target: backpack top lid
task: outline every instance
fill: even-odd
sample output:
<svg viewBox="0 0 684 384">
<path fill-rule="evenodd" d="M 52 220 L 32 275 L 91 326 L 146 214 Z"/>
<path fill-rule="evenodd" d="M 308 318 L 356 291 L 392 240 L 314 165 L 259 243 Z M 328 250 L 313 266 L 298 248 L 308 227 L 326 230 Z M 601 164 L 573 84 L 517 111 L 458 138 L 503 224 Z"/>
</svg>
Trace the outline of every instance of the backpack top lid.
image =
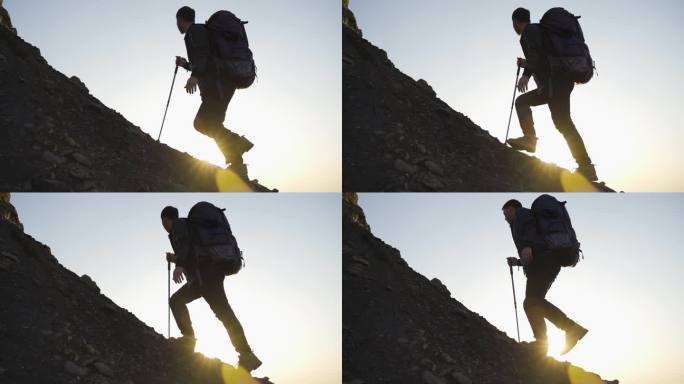
<svg viewBox="0 0 684 384">
<path fill-rule="evenodd" d="M 582 34 L 577 20 L 582 16 L 576 16 L 563 8 L 559 7 L 549 9 L 540 20 L 540 25 L 544 28 L 563 37 L 567 37 L 576 36 Z"/>
<path fill-rule="evenodd" d="M 202 201 L 196 204 L 189 210 L 188 219 L 191 224 L 207 227 L 218 227 L 227 225 L 224 213 L 225 210 L 217 207 L 211 203 Z"/>
<path fill-rule="evenodd" d="M 239 37 L 246 35 L 244 31 L 244 24 L 248 23 L 247 21 L 243 21 L 230 11 L 222 10 L 215 13 L 207 20 L 205 25 L 210 29 L 217 32 L 226 33 L 235 37 Z"/>
<path fill-rule="evenodd" d="M 550 195 L 546 194 L 542 194 L 534 200 L 531 206 L 531 210 L 537 215 L 546 216 L 554 215 L 558 214 L 566 202 L 561 202 L 554 197 Z"/>
</svg>

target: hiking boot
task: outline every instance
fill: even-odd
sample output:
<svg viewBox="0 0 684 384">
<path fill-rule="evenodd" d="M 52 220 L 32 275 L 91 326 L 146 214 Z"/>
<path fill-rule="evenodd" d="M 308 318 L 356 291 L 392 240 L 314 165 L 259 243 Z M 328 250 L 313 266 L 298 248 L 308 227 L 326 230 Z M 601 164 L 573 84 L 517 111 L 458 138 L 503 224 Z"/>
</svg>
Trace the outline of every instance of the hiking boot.
<svg viewBox="0 0 684 384">
<path fill-rule="evenodd" d="M 250 150 L 254 147 L 254 144 L 245 137 L 244 136 L 240 136 L 236 134 L 231 132 L 228 137 L 227 143 L 233 156 L 238 157 L 242 157 L 244 153 L 248 152 Z"/>
<path fill-rule="evenodd" d="M 578 341 L 580 340 L 587 334 L 588 330 L 579 325 L 575 325 L 570 329 L 566 332 L 565 339 L 566 337 L 566 342 L 564 347 L 560 354 L 564 355 L 574 348 Z"/>
<path fill-rule="evenodd" d="M 262 363 L 254 353 L 251 351 L 244 354 L 240 354 L 238 364 L 239 367 L 241 367 L 247 371 L 250 372 L 256 369 L 262 365 Z"/>
<path fill-rule="evenodd" d="M 598 179 L 595 168 L 593 164 L 582 164 L 580 165 L 579 165 L 575 173 L 577 173 L 581 175 L 591 182 L 592 181 L 597 181 Z"/>
<path fill-rule="evenodd" d="M 247 167 L 242 158 L 240 157 L 238 158 L 231 158 L 230 164 L 227 168 L 232 171 L 239 176 L 244 180 L 249 181 Z"/>
<path fill-rule="evenodd" d="M 518 138 L 514 138 L 508 139 L 507 144 L 509 144 L 513 149 L 518 150 L 523 150 L 532 153 L 536 151 L 537 138 L 532 136 L 525 136 Z"/>
<path fill-rule="evenodd" d="M 181 336 L 183 337 L 169 339 L 172 345 L 181 347 L 181 348 L 190 350 L 190 351 L 194 352 L 196 344 L 196 338 L 193 336 Z"/>
</svg>

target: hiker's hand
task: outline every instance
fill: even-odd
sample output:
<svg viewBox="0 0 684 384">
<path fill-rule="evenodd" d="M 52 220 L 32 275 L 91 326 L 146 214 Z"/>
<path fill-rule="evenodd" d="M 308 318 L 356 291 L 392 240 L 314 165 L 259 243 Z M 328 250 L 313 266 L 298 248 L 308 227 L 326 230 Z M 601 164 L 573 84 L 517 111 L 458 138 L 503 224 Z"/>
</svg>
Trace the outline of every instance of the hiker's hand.
<svg viewBox="0 0 684 384">
<path fill-rule="evenodd" d="M 187 82 L 185 88 L 187 92 L 187 93 L 192 94 L 196 92 L 198 83 L 198 79 L 194 77 L 190 77 Z"/>
<path fill-rule="evenodd" d="M 185 270 L 183 267 L 177 266 L 176 266 L 173 272 L 173 281 L 178 284 L 182 283 L 184 279 Z"/>
<path fill-rule="evenodd" d="M 518 67 L 526 68 L 525 67 L 527 66 L 527 62 L 526 59 L 522 58 L 517 58 L 517 63 Z"/>
<path fill-rule="evenodd" d="M 521 252 L 520 261 L 523 266 L 529 266 L 533 259 L 532 249 L 529 247 L 525 247 Z"/>
<path fill-rule="evenodd" d="M 527 91 L 528 86 L 529 78 L 528 76 L 523 76 L 519 79 L 517 89 L 518 87 L 518 91 L 522 93 Z"/>
<path fill-rule="evenodd" d="M 178 56 L 176 56 L 176 65 L 181 67 L 186 68 L 189 63 L 185 58 Z"/>
<path fill-rule="evenodd" d="M 518 266 L 520 265 L 520 261 L 518 258 L 514 257 L 508 257 L 507 260 L 508 265 L 511 266 Z"/>
<path fill-rule="evenodd" d="M 166 253 L 166 259 L 168 262 L 172 262 L 175 263 L 176 261 L 176 255 L 172 253 Z"/>
</svg>

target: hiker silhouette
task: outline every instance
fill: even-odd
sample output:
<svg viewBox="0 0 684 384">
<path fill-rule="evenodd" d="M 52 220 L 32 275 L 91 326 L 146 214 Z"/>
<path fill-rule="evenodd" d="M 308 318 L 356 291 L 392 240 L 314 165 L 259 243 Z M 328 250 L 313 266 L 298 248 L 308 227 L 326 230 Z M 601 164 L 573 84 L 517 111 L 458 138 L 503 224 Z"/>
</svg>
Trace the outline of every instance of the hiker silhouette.
<svg viewBox="0 0 684 384">
<path fill-rule="evenodd" d="M 237 273 L 242 265 L 242 257 L 222 210 L 208 203 L 203 202 L 195 205 L 191 210 L 188 218 L 180 218 L 177 208 L 170 206 L 165 207 L 161 213 L 162 226 L 167 231 L 174 253 L 166 253 L 167 261 L 174 263 L 173 280 L 177 283 L 187 282 L 169 298 L 169 305 L 182 337 L 173 340 L 175 342 L 194 351 L 196 339 L 188 311 L 187 304 L 199 298 L 204 298 L 215 315 L 223 324 L 235 349 L 239 354 L 238 366 L 250 372 L 262 364 L 250 347 L 240 323 L 228 302 L 223 284 L 226 275 Z M 210 242 L 211 246 L 203 245 Z"/>
<path fill-rule="evenodd" d="M 591 161 L 582 138 L 572 120 L 570 112 L 570 99 L 575 83 L 588 82 L 593 74 L 593 64 L 580 27 L 574 15 L 560 8 L 553 8 L 542 17 L 542 23 L 531 23 L 529 10 L 517 7 L 512 16 L 513 29 L 520 37 L 520 42 L 525 58 L 517 58 L 517 66 L 524 68 L 523 75 L 518 81 L 517 88 L 522 93 L 514 102 L 523 137 L 507 139 L 507 144 L 517 150 L 524 150 L 534 154 L 536 150 L 537 139 L 531 107 L 548 104 L 555 127 L 564 137 L 574 158 L 578 165 L 577 172 L 590 181 L 598 180 L 595 168 Z M 556 44 L 553 29 L 546 24 L 558 20 L 570 24 L 576 35 L 571 37 L 573 46 L 578 46 L 578 52 L 572 52 L 573 64 L 577 62 L 581 63 L 579 68 L 564 65 L 564 59 L 553 56 L 551 50 L 566 49 L 566 38 L 559 38 L 560 43 Z M 534 78 L 537 88 L 526 93 L 530 77 Z"/>
<path fill-rule="evenodd" d="M 549 351 L 545 318 L 560 329 L 566 331 L 566 344 L 560 354 L 568 353 L 588 331 L 571 319 L 562 311 L 545 298 L 547 293 L 559 273 L 562 266 L 574 265 L 578 260 L 563 260 L 555 254 L 538 229 L 537 220 L 532 210 L 523 207 L 519 200 L 511 199 L 504 204 L 502 208 L 505 220 L 509 223 L 513 239 L 520 258 L 511 257 L 507 258 L 508 266 L 522 266 L 527 279 L 523 306 L 535 338 L 533 345 L 537 351 L 544 355 Z M 549 195 L 541 195 L 548 201 L 555 201 L 559 206 L 563 205 Z M 575 236 L 573 229 L 571 238 Z M 579 243 L 576 250 L 579 251 Z M 562 212 L 566 212 L 563 207 Z"/>
<path fill-rule="evenodd" d="M 249 140 L 226 128 L 223 124 L 228 106 L 237 89 L 249 87 L 254 80 L 256 68 L 254 65 L 248 45 L 247 37 L 242 22 L 230 12 L 220 10 L 205 24 L 195 24 L 195 12 L 192 8 L 185 6 L 178 10 L 176 17 L 178 29 L 184 36 L 188 59 L 177 56 L 175 60 L 176 65 L 192 72 L 185 86 L 187 92 L 192 95 L 199 89 L 202 102 L 194 121 L 194 128 L 201 133 L 213 139 L 223 154 L 226 162 L 233 171 L 246 178 L 247 172 L 242 156 L 254 146 Z M 229 53 L 221 54 L 225 51 L 232 51 Z"/>
</svg>

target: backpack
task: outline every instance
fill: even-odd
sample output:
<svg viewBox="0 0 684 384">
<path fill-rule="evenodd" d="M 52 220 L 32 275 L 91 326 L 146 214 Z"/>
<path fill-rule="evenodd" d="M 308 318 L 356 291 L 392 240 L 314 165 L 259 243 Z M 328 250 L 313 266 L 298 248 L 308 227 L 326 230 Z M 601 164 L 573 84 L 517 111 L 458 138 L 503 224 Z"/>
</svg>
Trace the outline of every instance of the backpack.
<svg viewBox="0 0 684 384">
<path fill-rule="evenodd" d="M 538 233 L 552 254 L 559 262 L 562 267 L 573 267 L 578 263 L 581 250 L 567 210 L 565 206 L 566 202 L 561 202 L 552 196 L 544 193 L 532 202 L 531 210 L 535 219 Z"/>
<path fill-rule="evenodd" d="M 224 213 L 225 209 L 219 208 L 208 202 L 199 202 L 190 209 L 187 219 L 190 225 L 190 235 L 192 240 L 194 253 L 199 263 L 211 264 L 216 268 L 224 271 L 226 275 L 230 275 L 235 274 L 241 270 L 244 264 L 242 253 L 232 232 L 227 219 Z"/>
<path fill-rule="evenodd" d="M 582 84 L 587 83 L 593 77 L 595 66 L 578 20 L 582 16 L 575 16 L 563 8 L 557 7 L 547 11 L 540 20 L 540 25 L 547 36 L 547 50 L 551 72 L 567 74 L 574 82 Z"/>
<path fill-rule="evenodd" d="M 233 85 L 238 89 L 244 89 L 250 87 L 256 79 L 256 66 L 250 49 L 246 31 L 244 26 L 247 22 L 241 20 L 232 13 L 228 11 L 223 10 L 215 13 L 207 20 L 205 25 L 209 32 L 211 50 L 219 75 Z"/>
</svg>

